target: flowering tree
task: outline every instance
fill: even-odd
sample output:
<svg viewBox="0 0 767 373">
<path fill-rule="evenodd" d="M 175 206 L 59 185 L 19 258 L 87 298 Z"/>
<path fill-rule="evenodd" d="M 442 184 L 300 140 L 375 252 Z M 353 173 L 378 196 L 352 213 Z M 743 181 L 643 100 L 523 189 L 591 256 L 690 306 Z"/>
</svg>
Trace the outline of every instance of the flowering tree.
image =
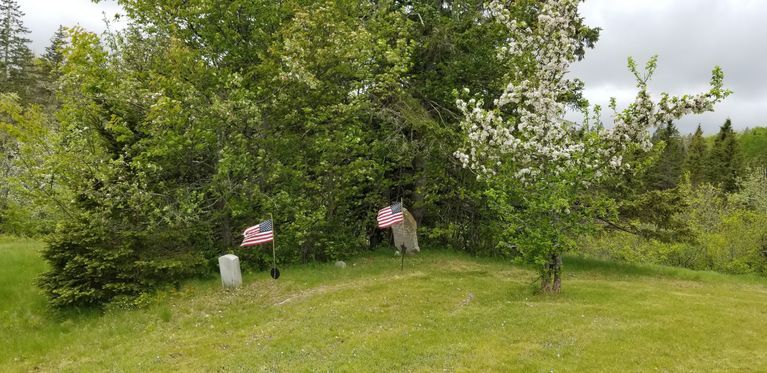
<svg viewBox="0 0 767 373">
<path fill-rule="evenodd" d="M 584 123 L 574 123 L 563 119 L 567 105 L 583 86 L 579 81 L 565 79 L 569 66 L 576 60 L 578 26 L 581 22 L 577 7 L 580 0 L 548 0 L 541 2 L 536 15 L 525 21 L 516 16 L 514 3 L 495 0 L 488 4 L 488 13 L 509 30 L 506 43 L 498 48 L 497 58 L 511 66 L 507 74 L 507 85 L 500 95 L 489 102 L 465 89 L 456 103 L 465 116 L 462 123 L 467 135 L 466 145 L 454 154 L 464 166 L 476 172 L 478 177 L 488 182 L 488 195 L 496 202 L 493 207 L 500 209 L 508 219 L 506 241 L 513 241 L 524 258 L 540 266 L 541 290 L 545 292 L 559 292 L 561 285 L 561 253 L 574 247 L 573 236 L 591 228 L 590 218 L 612 214 L 615 206 L 605 200 L 600 201 L 588 190 L 608 182 L 610 178 L 631 168 L 626 156 L 634 152 L 648 151 L 651 147 L 648 129 L 692 113 L 700 113 L 713 110 L 714 104 L 725 98 L 730 92 L 722 88 L 723 74 L 718 67 L 713 70 L 710 91 L 703 93 L 678 97 L 663 93 L 655 103 L 648 90 L 648 82 L 656 66 L 656 57 L 652 58 L 641 72 L 631 58 L 628 67 L 636 78 L 638 91 L 635 101 L 622 111 L 617 110 L 615 100 L 610 100 L 614 123 L 610 129 L 603 127 L 599 120 L 600 108 L 595 106 L 591 117 L 585 104 L 576 104 L 584 113 Z"/>
</svg>

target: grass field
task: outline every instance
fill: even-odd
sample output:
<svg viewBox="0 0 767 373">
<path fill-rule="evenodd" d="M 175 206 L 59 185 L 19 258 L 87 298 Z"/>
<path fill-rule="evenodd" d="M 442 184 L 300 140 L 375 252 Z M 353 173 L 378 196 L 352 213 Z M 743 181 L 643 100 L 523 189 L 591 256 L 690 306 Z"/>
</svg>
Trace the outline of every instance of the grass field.
<svg viewBox="0 0 767 373">
<path fill-rule="evenodd" d="M 479 259 L 447 251 L 428 251 L 406 261 L 404 271 L 399 270 L 399 261 L 387 251 L 350 260 L 345 270 L 326 264 L 284 267 L 279 281 L 270 280 L 265 273 L 246 275 L 244 288 L 234 291 L 222 291 L 217 280 L 190 282 L 177 291 L 161 293 L 147 309 L 81 313 L 54 314 L 46 309 L 43 296 L 33 287 L 34 277 L 44 269 L 38 253 L 42 245 L 33 241 L 0 239 L 0 331 L 0 371 L 310 371 L 470 371 L 767 371 L 767 280 L 758 278 L 730 276 L 661 267 L 630 266 L 571 257 L 566 259 L 564 293 L 556 297 L 531 295 L 532 271 L 495 259 Z"/>
</svg>

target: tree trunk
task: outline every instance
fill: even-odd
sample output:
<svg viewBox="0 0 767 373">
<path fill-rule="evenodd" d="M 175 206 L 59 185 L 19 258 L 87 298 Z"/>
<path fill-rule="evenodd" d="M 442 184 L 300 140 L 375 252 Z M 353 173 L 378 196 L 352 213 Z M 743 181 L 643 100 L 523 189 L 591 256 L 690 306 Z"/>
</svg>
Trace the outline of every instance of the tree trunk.
<svg viewBox="0 0 767 373">
<path fill-rule="evenodd" d="M 227 206 L 226 200 L 222 197 L 216 201 L 214 206 L 217 211 L 220 217 L 218 224 L 219 232 L 219 241 L 221 246 L 223 250 L 226 250 L 233 245 L 233 239 L 231 229 L 231 214 Z"/>
<path fill-rule="evenodd" d="M 539 291 L 542 293 L 549 293 L 551 288 L 551 283 L 550 285 L 551 278 L 551 274 L 549 270 L 548 269 L 548 263 L 541 276 L 541 283 Z"/>
<path fill-rule="evenodd" d="M 557 253 L 552 255 L 552 266 L 553 276 L 552 293 L 559 293 L 561 289 L 561 273 L 562 261 L 561 254 Z"/>
<path fill-rule="evenodd" d="M 425 170 L 425 158 L 421 155 L 416 155 L 412 162 L 415 174 L 417 175 L 414 184 L 412 198 L 413 203 L 410 209 L 410 211 L 416 221 L 417 225 L 421 225 L 424 213 L 423 204 L 424 196 L 421 191 L 426 183 Z"/>
<path fill-rule="evenodd" d="M 561 288 L 561 274 L 562 262 L 561 253 L 552 253 L 549 259 L 549 261 L 545 266 L 541 278 L 540 293 L 551 293 L 555 294 L 560 292 Z"/>
</svg>

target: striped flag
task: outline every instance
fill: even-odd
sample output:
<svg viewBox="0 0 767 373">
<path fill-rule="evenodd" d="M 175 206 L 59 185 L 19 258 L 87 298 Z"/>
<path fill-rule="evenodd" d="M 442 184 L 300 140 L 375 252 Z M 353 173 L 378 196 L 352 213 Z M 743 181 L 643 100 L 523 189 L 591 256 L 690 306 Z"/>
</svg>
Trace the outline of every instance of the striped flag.
<svg viewBox="0 0 767 373">
<path fill-rule="evenodd" d="M 402 222 L 404 219 L 402 208 L 402 204 L 399 202 L 397 202 L 380 210 L 379 211 L 377 217 L 378 225 L 379 229 L 387 228 L 398 223 Z"/>
<path fill-rule="evenodd" d="M 272 241 L 274 240 L 274 236 L 273 221 L 270 219 L 248 228 L 243 232 L 244 238 L 241 246 L 253 246 Z"/>
</svg>

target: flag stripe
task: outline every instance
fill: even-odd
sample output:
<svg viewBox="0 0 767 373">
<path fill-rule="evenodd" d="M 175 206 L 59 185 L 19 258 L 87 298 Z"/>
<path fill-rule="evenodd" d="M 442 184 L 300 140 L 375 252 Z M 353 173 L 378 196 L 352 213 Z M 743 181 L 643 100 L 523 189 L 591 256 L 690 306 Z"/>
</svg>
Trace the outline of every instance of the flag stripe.
<svg viewBox="0 0 767 373">
<path fill-rule="evenodd" d="M 269 238 L 265 238 L 258 240 L 244 240 L 241 246 L 251 246 L 269 242 L 273 241 L 273 237 L 267 237 Z"/>
<path fill-rule="evenodd" d="M 401 218 L 400 220 L 398 220 L 388 224 L 379 225 L 379 228 L 384 229 L 382 228 L 387 228 L 397 224 L 403 221 Z"/>
<path fill-rule="evenodd" d="M 255 245 L 259 244 L 273 241 L 273 235 L 264 236 L 264 237 L 248 239 L 244 240 L 241 246 L 246 246 Z"/>
<path fill-rule="evenodd" d="M 392 223 L 400 221 L 403 221 L 403 217 L 401 216 L 390 216 L 384 219 L 379 219 L 379 225 L 391 224 Z"/>
<path fill-rule="evenodd" d="M 274 235 L 270 232 L 266 232 L 266 233 L 255 235 L 245 237 L 245 239 L 246 241 L 257 240 L 268 238 L 272 238 L 273 236 Z"/>
<path fill-rule="evenodd" d="M 259 224 L 248 228 L 243 232 L 244 239 L 241 246 L 252 246 L 264 243 L 274 241 L 274 236 L 273 223 L 271 219 Z"/>
<path fill-rule="evenodd" d="M 398 202 L 386 207 L 379 210 L 377 216 L 377 221 L 380 229 L 387 228 L 404 220 L 401 203 Z"/>
</svg>

